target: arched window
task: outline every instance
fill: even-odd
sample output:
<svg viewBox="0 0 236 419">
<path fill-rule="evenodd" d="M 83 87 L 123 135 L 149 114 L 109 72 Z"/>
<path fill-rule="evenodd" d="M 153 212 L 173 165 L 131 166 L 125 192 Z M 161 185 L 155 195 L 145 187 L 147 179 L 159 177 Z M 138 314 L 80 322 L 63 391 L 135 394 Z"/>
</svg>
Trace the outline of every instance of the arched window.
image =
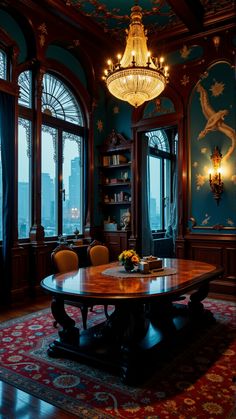
<svg viewBox="0 0 236 419">
<path fill-rule="evenodd" d="M 165 151 L 169 153 L 170 152 L 170 148 L 168 138 L 166 132 L 163 130 L 159 129 L 154 131 L 148 132 L 145 134 L 147 135 L 149 140 L 148 141 L 149 148 L 153 148 L 160 151 Z"/>
<path fill-rule="evenodd" d="M 7 57 L 6 53 L 2 50 L 0 50 L 0 78 L 6 80 L 7 78 Z"/>
<path fill-rule="evenodd" d="M 6 52 L 0 49 L 0 79 L 2 79 L 6 80 L 7 78 L 7 57 Z M 2 175 L 2 165 L 1 146 L 1 140 L 0 142 L 0 214 L 2 214 L 3 195 Z M 2 240 L 2 228 L 3 230 L 2 221 L 2 215 L 0 217 L 0 240 Z"/>
<path fill-rule="evenodd" d="M 149 208 L 150 226 L 152 231 L 166 231 L 170 222 L 171 208 L 173 181 L 172 177 L 173 169 L 173 165 L 175 161 L 177 134 L 173 135 L 173 130 L 163 129 L 157 129 L 157 130 L 146 132 L 145 134 L 148 138 L 148 146 L 149 150 L 148 161 L 148 168 L 149 172 L 148 176 L 149 180 Z"/>
<path fill-rule="evenodd" d="M 43 80 L 42 106 L 42 111 L 46 114 L 72 123 L 80 126 L 84 126 L 83 121 L 82 114 L 79 106 L 75 98 L 68 88 L 64 83 L 54 76 L 50 74 L 45 74 Z"/>
<path fill-rule="evenodd" d="M 32 108 L 32 72 L 30 71 L 25 71 L 19 75 L 18 82 L 20 90 L 19 98 L 18 103 L 24 107 L 28 108 Z"/>
<path fill-rule="evenodd" d="M 20 239 L 29 238 L 31 223 L 31 168 L 32 142 L 33 115 L 32 100 L 32 72 L 28 70 L 20 74 L 18 79 L 19 89 L 19 94 L 18 103 L 20 106 L 19 110 L 18 129 L 18 213 L 18 238 Z M 27 109 L 27 112 L 24 110 Z"/>
<path fill-rule="evenodd" d="M 43 115 L 42 138 L 42 165 L 41 182 L 42 204 L 41 208 L 42 224 L 44 226 L 45 236 L 55 236 L 59 234 L 70 235 L 77 229 L 81 232 L 83 228 L 82 218 L 83 210 L 83 169 L 83 130 L 81 130 L 84 126 L 81 109 L 76 99 L 68 87 L 59 79 L 51 74 L 45 74 L 43 80 L 42 109 Z"/>
<path fill-rule="evenodd" d="M 41 139 L 41 223 L 44 228 L 45 237 L 54 237 L 60 235 L 72 235 L 76 229 L 83 233 L 83 159 L 84 123 L 81 109 L 77 100 L 70 89 L 62 80 L 50 73 L 46 73 L 43 78 L 43 84 L 41 108 L 42 116 Z M 19 121 L 19 144 L 18 185 L 18 222 L 19 238 L 29 237 L 30 226 L 31 202 L 30 192 L 31 188 L 31 172 L 32 126 L 33 122 L 32 113 L 32 87 L 34 82 L 31 71 L 25 71 L 19 77 L 20 92 L 19 103 L 21 111 Z M 20 204 L 24 198 L 24 205 Z"/>
</svg>

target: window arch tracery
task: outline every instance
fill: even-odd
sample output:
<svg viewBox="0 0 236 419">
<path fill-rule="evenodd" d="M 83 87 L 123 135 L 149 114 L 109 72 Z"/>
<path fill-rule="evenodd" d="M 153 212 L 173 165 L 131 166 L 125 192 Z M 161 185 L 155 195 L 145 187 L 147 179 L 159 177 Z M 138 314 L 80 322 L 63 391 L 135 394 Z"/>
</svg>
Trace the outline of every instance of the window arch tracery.
<svg viewBox="0 0 236 419">
<path fill-rule="evenodd" d="M 82 115 L 81 111 L 77 102 L 74 96 L 66 85 L 60 80 L 54 76 L 48 73 L 46 73 L 43 78 L 42 108 L 42 112 L 53 117 L 65 120 L 69 122 L 84 126 Z"/>
<path fill-rule="evenodd" d="M 160 151 L 170 152 L 170 147 L 168 137 L 165 132 L 164 130 L 158 129 L 160 130 L 151 131 L 146 133 L 149 139 L 148 143 L 149 147 L 151 147 Z"/>
<path fill-rule="evenodd" d="M 2 50 L 0 48 L 0 78 L 6 80 L 7 78 L 7 57 L 6 53 Z"/>
<path fill-rule="evenodd" d="M 19 105 L 21 105 L 27 108 L 32 108 L 32 71 L 28 70 L 23 72 L 19 75 L 18 81 L 19 87 L 19 97 L 18 101 Z"/>
<path fill-rule="evenodd" d="M 45 237 L 52 237 L 63 234 L 72 235 L 75 228 L 83 233 L 83 226 L 82 221 L 84 192 L 83 183 L 83 144 L 84 138 L 83 134 L 84 126 L 82 111 L 78 102 L 71 90 L 62 80 L 50 73 L 45 73 L 42 80 L 41 113 L 42 111 L 41 143 L 41 224 L 44 228 Z M 18 80 L 19 86 L 19 113 L 20 117 L 19 124 L 19 146 L 24 148 L 20 151 L 19 156 L 30 169 L 31 162 L 31 151 L 33 139 L 32 134 L 34 120 L 33 97 L 33 89 L 37 88 L 31 69 L 20 73 Z M 29 222 L 31 205 L 28 201 L 28 215 L 22 214 L 23 206 L 18 207 L 18 224 L 19 238 L 29 237 Z M 27 200 L 30 200 L 31 171 L 27 170 L 28 178 L 21 182 L 25 175 L 22 164 L 18 161 L 18 166 L 22 172 L 18 174 L 18 189 L 19 203 L 23 193 L 26 197 L 26 189 L 28 188 Z"/>
</svg>

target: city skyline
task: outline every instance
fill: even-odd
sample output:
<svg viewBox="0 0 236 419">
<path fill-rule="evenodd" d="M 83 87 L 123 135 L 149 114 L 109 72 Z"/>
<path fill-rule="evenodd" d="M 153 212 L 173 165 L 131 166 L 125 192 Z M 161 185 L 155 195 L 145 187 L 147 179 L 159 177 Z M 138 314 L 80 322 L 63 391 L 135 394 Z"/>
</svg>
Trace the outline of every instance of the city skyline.
<svg viewBox="0 0 236 419">
<path fill-rule="evenodd" d="M 63 202 L 63 234 L 72 234 L 76 227 L 81 230 L 80 191 L 81 177 L 79 168 L 80 168 L 80 157 L 76 157 L 70 161 L 70 173 L 68 177 L 68 188 L 65 199 Z M 42 173 L 41 177 L 42 191 L 42 224 L 44 227 L 46 236 L 51 235 L 56 235 L 56 215 L 55 198 L 56 194 L 55 179 L 51 177 L 49 173 Z M 27 230 L 29 231 L 30 226 L 29 221 L 30 214 L 29 207 L 30 198 L 29 193 L 29 182 L 18 182 L 18 193 L 21 198 L 21 201 L 24 201 L 24 205 L 19 205 L 18 212 L 18 220 L 19 238 L 28 237 Z M 0 200 L 1 198 L 1 192 L 0 194 Z"/>
</svg>

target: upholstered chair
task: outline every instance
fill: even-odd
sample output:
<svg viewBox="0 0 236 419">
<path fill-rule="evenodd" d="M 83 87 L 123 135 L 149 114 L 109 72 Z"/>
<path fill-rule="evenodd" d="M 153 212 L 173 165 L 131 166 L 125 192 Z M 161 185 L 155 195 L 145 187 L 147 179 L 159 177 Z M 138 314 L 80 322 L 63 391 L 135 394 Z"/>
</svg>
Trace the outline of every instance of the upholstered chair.
<svg viewBox="0 0 236 419">
<path fill-rule="evenodd" d="M 52 262 L 55 273 L 64 273 L 76 270 L 79 268 L 79 258 L 76 252 L 69 247 L 65 245 L 59 245 L 54 250 L 51 255 Z M 73 302 L 65 300 L 65 304 L 73 305 L 80 308 L 82 316 L 83 327 L 86 331 L 87 325 L 88 306 L 85 304 Z M 55 328 L 58 322 L 54 322 Z"/>
<path fill-rule="evenodd" d="M 88 250 L 88 255 L 90 262 L 92 266 L 96 266 L 105 264 L 109 263 L 109 251 L 108 247 L 95 240 L 89 245 Z M 106 318 L 109 318 L 108 311 L 108 306 L 104 304 L 104 312 L 106 316 Z"/>
<path fill-rule="evenodd" d="M 52 253 L 52 260 L 55 272 L 62 273 L 69 272 L 75 270 L 77 270 L 79 266 L 79 259 L 77 253 L 70 248 L 64 245 L 59 245 Z"/>
<path fill-rule="evenodd" d="M 89 248 L 89 257 L 91 264 L 91 265 L 96 266 L 109 263 L 109 249 L 104 245 L 97 244 Z"/>
</svg>

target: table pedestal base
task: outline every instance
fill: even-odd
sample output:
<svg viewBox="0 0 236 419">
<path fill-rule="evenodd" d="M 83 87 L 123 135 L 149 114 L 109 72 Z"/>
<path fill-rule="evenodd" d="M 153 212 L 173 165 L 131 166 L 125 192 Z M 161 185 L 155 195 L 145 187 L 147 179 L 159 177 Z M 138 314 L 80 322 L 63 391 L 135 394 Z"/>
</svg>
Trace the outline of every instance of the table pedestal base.
<svg viewBox="0 0 236 419">
<path fill-rule="evenodd" d="M 56 320 L 60 317 L 61 323 L 64 327 L 59 333 L 59 339 L 54 341 L 48 349 L 48 356 L 74 358 L 84 362 L 110 369 L 114 372 L 119 374 L 124 382 L 132 384 L 141 381 L 149 370 L 153 371 L 154 366 L 170 348 L 174 348 L 188 336 L 192 331 L 197 329 L 201 326 L 206 326 L 214 320 L 210 312 L 195 303 L 199 310 L 194 310 L 192 302 L 189 306 L 182 304 L 175 305 L 168 301 L 164 304 L 158 303 L 149 306 L 141 304 L 118 305 L 107 321 L 83 331 L 79 330 L 66 316 L 63 323 L 63 312 L 65 313 L 60 301 L 58 306 L 60 314 Z"/>
</svg>

